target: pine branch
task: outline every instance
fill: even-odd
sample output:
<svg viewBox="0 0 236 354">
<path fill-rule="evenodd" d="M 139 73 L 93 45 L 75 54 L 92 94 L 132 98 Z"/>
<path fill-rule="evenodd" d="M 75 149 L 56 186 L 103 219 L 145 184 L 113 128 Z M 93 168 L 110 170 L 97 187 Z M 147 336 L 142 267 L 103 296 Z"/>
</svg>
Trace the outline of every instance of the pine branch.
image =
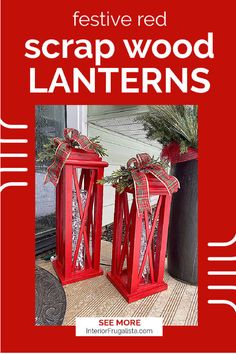
<svg viewBox="0 0 236 354">
<path fill-rule="evenodd" d="M 180 146 L 180 152 L 186 152 L 189 147 L 198 148 L 198 107 L 191 105 L 167 105 L 163 106 L 157 105 L 149 105 L 149 112 L 148 112 L 135 120 L 142 122 L 145 130 L 147 138 L 151 140 L 156 140 L 164 146 L 172 142 L 177 142 Z"/>
</svg>

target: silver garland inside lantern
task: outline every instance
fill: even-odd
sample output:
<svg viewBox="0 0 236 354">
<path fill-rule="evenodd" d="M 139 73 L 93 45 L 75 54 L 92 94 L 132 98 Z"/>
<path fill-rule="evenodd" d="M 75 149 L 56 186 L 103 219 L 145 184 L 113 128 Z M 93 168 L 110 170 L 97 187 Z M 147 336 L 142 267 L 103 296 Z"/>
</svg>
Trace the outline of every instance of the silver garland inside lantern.
<svg viewBox="0 0 236 354">
<path fill-rule="evenodd" d="M 147 239 L 148 235 L 146 235 L 146 230 L 145 221 L 143 218 L 142 223 L 142 230 L 141 237 L 140 250 L 139 265 L 139 269 L 141 268 L 142 262 L 146 251 L 147 245 Z M 148 282 L 150 273 L 149 260 L 148 256 L 147 256 L 144 268 L 143 267 L 142 277 L 147 284 Z M 157 225 L 156 225 L 153 237 L 154 243 L 154 252 L 155 252 L 157 237 L 157 228 L 158 222 Z M 153 216 L 149 215 L 148 220 L 149 231 L 151 230 L 152 226 L 152 217 Z"/>
<path fill-rule="evenodd" d="M 81 220 L 78 205 L 77 199 L 77 195 L 75 190 L 73 190 L 72 193 L 72 261 L 74 258 L 74 256 L 78 239 L 78 237 L 81 225 Z M 82 237 L 77 258 L 76 261 L 76 267 L 80 267 L 80 269 L 84 269 L 85 264 L 85 250 L 84 241 L 83 237 Z M 80 196 L 83 210 L 84 210 L 87 198 L 87 191 L 83 190 L 80 191 Z"/>
</svg>

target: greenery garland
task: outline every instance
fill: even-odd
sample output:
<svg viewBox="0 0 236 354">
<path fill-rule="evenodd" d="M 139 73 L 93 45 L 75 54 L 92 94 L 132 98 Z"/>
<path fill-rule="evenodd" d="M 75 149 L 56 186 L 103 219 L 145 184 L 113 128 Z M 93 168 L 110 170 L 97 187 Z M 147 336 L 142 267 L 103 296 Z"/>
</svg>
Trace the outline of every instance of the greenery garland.
<svg viewBox="0 0 236 354">
<path fill-rule="evenodd" d="M 151 140 L 155 140 L 165 146 L 172 142 L 178 143 L 180 147 L 180 152 L 183 153 L 187 151 L 189 147 L 197 149 L 198 147 L 198 107 L 195 105 L 149 105 L 148 107 L 149 111 L 141 116 L 136 118 L 137 121 L 142 122 L 147 138 Z"/>
<path fill-rule="evenodd" d="M 97 183 L 102 184 L 108 184 L 113 185 L 116 189 L 119 194 L 123 193 L 126 188 L 131 188 L 131 190 L 134 186 L 133 180 L 131 172 L 131 169 L 125 166 L 121 166 L 118 170 L 113 171 L 111 175 L 107 176 L 102 179 L 97 181 Z M 169 165 L 167 161 L 165 160 L 155 159 L 153 155 L 149 164 L 160 165 L 164 168 L 167 169 Z M 142 171 L 148 173 L 148 169 L 142 168 Z"/>
<path fill-rule="evenodd" d="M 48 164 L 49 162 L 53 161 L 57 147 L 54 143 L 54 142 L 53 138 L 49 138 L 47 143 L 43 145 L 43 147 L 42 151 L 38 153 L 37 158 L 37 162 L 46 163 Z M 106 152 L 107 150 L 100 145 L 100 137 L 98 136 L 94 137 L 88 139 L 95 144 L 99 144 L 97 145 L 95 145 L 94 149 L 96 153 L 102 157 L 107 156 L 108 156 Z M 75 148 L 80 148 L 80 145 L 76 142 L 75 142 L 71 145 Z"/>
</svg>

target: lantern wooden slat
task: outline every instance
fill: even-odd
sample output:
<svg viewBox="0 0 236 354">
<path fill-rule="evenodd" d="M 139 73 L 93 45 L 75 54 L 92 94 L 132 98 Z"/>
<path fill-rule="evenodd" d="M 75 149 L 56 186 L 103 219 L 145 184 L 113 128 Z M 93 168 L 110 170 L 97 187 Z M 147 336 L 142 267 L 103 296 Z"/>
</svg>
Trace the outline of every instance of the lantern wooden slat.
<svg viewBox="0 0 236 354">
<path fill-rule="evenodd" d="M 138 213 L 135 198 L 135 191 L 132 189 L 126 189 L 122 194 L 116 193 L 115 201 L 114 224 L 113 246 L 112 253 L 112 265 L 111 272 L 108 273 L 108 278 L 129 303 L 135 301 L 163 290 L 167 289 L 167 285 L 164 281 L 164 274 L 166 247 L 171 199 L 171 196 L 161 182 L 150 175 L 147 175 L 149 186 L 149 191 L 150 197 L 155 196 L 158 200 L 151 217 L 146 210 L 140 216 Z M 148 275 L 146 281 L 143 277 L 144 267 L 148 267 Z M 140 256 L 142 247 L 145 247 L 143 257 Z M 141 237 L 145 234 L 145 239 Z"/>
<path fill-rule="evenodd" d="M 100 264 L 100 252 L 102 228 L 103 185 L 95 183 L 97 180 L 103 178 L 104 168 L 108 166 L 95 152 L 87 152 L 77 149 L 72 149 L 71 153 L 64 166 L 56 190 L 56 259 L 52 262 L 58 276 L 63 285 L 103 274 Z M 76 197 L 78 209 L 78 214 L 80 218 L 80 226 L 77 241 L 73 256 L 72 247 L 72 194 L 76 192 Z M 82 244 L 84 259 L 83 267 L 77 264 L 77 258 Z M 85 206 L 82 205 L 81 194 L 82 191 L 86 191 L 86 197 Z"/>
</svg>

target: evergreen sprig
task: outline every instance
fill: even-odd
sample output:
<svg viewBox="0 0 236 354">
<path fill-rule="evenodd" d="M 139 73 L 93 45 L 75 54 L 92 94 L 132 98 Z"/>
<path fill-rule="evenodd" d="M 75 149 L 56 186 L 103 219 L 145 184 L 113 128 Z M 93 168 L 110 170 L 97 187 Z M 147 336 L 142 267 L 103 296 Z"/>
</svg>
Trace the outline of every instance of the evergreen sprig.
<svg viewBox="0 0 236 354">
<path fill-rule="evenodd" d="M 147 138 L 151 140 L 156 140 L 164 146 L 172 142 L 177 142 L 180 146 L 180 152 L 183 153 L 187 151 L 189 147 L 198 148 L 198 107 L 194 105 L 148 105 L 149 110 L 148 112 L 137 118 L 137 120 L 142 122 L 145 130 Z"/>
<path fill-rule="evenodd" d="M 54 143 L 53 138 L 49 138 L 47 143 L 43 145 L 43 147 L 42 151 L 38 153 L 37 160 L 37 162 L 45 163 L 47 164 L 53 160 L 57 147 Z M 100 141 L 99 136 L 89 138 L 89 140 L 95 144 L 99 144 L 97 145 L 95 145 L 94 149 L 98 155 L 102 156 L 100 157 L 108 156 L 106 152 L 107 150 L 100 145 Z M 80 145 L 76 142 L 75 142 L 71 145 L 75 148 L 80 148 Z"/>
<path fill-rule="evenodd" d="M 97 181 L 97 183 L 102 184 L 108 184 L 113 185 L 116 189 L 118 193 L 123 193 L 126 188 L 132 188 L 134 187 L 133 180 L 131 172 L 131 169 L 126 167 L 127 166 L 122 166 L 117 170 L 113 171 L 111 175 L 107 176 L 102 179 Z M 165 160 L 155 159 L 153 155 L 150 164 L 156 164 L 161 165 L 165 170 L 168 166 L 168 162 Z M 141 169 L 144 173 L 148 173 L 148 166 L 146 170 L 145 167 Z"/>
<path fill-rule="evenodd" d="M 102 146 L 100 142 L 100 137 L 98 136 L 94 136 L 96 137 L 92 137 L 88 139 L 95 144 L 98 144 L 98 146 L 95 146 L 95 150 L 98 155 L 102 157 L 104 157 L 108 156 L 107 151 L 107 149 L 106 149 Z"/>
<path fill-rule="evenodd" d="M 49 138 L 47 143 L 44 144 L 43 147 L 42 151 L 39 152 L 37 156 L 37 162 L 45 163 L 47 164 L 51 162 L 53 160 L 55 153 L 57 147 L 56 146 L 54 143 L 53 138 Z"/>
</svg>

